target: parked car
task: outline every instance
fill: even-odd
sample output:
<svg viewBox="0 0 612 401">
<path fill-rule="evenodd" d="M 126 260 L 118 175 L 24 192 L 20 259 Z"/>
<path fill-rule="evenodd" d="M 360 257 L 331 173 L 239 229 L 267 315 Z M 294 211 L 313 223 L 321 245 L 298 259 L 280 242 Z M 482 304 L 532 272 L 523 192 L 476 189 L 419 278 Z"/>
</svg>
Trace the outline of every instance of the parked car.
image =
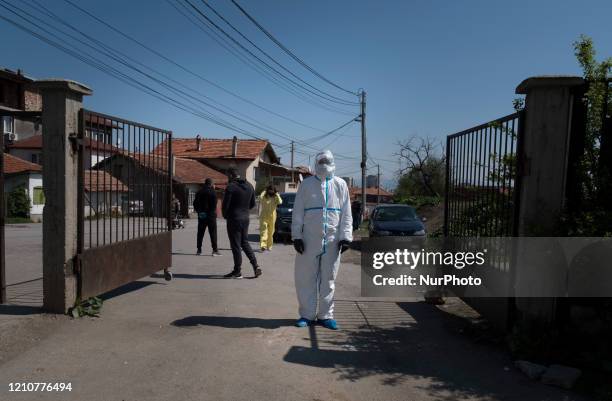
<svg viewBox="0 0 612 401">
<path fill-rule="evenodd" d="M 128 214 L 134 216 L 143 216 L 144 214 L 144 202 L 140 200 L 130 200 L 128 204 Z"/>
<path fill-rule="evenodd" d="M 280 195 L 282 199 L 282 204 L 277 207 L 277 216 L 275 226 L 275 232 L 274 236 L 276 240 L 282 239 L 286 244 L 291 238 L 291 232 L 292 214 L 296 193 L 281 193 Z"/>
<path fill-rule="evenodd" d="M 368 225 L 369 237 L 392 236 L 424 236 L 426 233 L 423 221 L 417 214 L 413 207 L 405 205 L 388 204 L 390 205 L 380 205 L 373 209 Z"/>
</svg>

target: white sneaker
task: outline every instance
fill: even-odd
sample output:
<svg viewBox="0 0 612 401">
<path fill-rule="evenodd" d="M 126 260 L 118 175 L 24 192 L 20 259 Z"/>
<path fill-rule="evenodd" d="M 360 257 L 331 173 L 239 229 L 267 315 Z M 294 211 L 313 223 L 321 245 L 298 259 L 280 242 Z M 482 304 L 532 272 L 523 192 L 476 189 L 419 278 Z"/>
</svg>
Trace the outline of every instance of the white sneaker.
<svg viewBox="0 0 612 401">
<path fill-rule="evenodd" d="M 220 252 L 218 251 L 213 251 L 212 254 L 213 257 L 218 256 L 222 256 Z"/>
</svg>

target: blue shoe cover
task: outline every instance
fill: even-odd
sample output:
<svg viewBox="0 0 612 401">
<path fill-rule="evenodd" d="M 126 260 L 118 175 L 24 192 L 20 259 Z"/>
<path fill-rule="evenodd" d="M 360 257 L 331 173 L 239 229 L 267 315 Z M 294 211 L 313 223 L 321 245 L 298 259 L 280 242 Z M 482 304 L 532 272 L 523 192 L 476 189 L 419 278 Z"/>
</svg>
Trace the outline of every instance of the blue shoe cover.
<svg viewBox="0 0 612 401">
<path fill-rule="evenodd" d="M 325 327 L 331 330 L 337 330 L 338 328 L 338 326 L 336 320 L 332 319 L 320 319 L 319 322 Z"/>
<path fill-rule="evenodd" d="M 295 326 L 298 327 L 306 327 L 310 325 L 311 323 L 311 321 L 305 318 L 300 318 L 300 319 L 296 321 Z"/>
</svg>

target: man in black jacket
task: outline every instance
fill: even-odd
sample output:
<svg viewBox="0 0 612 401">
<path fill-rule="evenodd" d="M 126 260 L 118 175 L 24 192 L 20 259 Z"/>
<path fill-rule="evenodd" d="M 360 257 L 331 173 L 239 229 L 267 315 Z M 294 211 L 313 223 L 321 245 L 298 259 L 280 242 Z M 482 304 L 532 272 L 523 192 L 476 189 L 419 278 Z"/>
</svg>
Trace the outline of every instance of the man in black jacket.
<svg viewBox="0 0 612 401">
<path fill-rule="evenodd" d="M 249 214 L 249 210 L 255 207 L 255 197 L 254 190 L 251 184 L 244 179 L 240 178 L 238 171 L 234 168 L 229 168 L 228 173 L 229 183 L 226 189 L 222 205 L 222 212 L 223 216 L 227 221 L 227 230 L 234 261 L 234 267 L 233 271 L 223 277 L 230 278 L 242 278 L 241 270 L 242 258 L 241 251 L 244 251 L 250 262 L 254 270 L 255 279 L 263 273 L 259 267 L 255 256 L 248 241 Z"/>
<path fill-rule="evenodd" d="M 217 244 L 216 207 L 217 203 L 217 199 L 212 179 L 207 178 L 204 184 L 204 188 L 197 192 L 195 198 L 193 206 L 198 215 L 197 248 L 197 253 L 199 256 L 202 252 L 202 243 L 206 228 L 208 228 L 212 247 L 212 255 L 216 256 L 220 255 Z"/>
</svg>

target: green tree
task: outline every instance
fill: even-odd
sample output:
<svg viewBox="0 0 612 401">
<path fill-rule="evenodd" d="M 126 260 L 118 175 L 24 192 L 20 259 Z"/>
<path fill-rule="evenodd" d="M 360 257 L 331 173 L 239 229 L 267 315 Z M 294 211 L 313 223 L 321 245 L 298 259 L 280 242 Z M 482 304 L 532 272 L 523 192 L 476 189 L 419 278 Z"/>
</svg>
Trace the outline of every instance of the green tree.
<svg viewBox="0 0 612 401">
<path fill-rule="evenodd" d="M 29 217 L 30 205 L 30 199 L 24 186 L 22 185 L 15 188 L 8 194 L 7 199 L 7 213 L 8 217 L 20 217 L 25 218 Z"/>
<path fill-rule="evenodd" d="M 612 202 L 612 139 L 603 135 L 604 121 L 612 112 L 612 92 L 609 88 L 612 69 L 612 57 L 597 62 L 596 52 L 593 41 L 590 37 L 583 35 L 574 43 L 574 53 L 583 71 L 584 78 L 588 83 L 588 89 L 584 97 L 584 102 L 586 110 L 586 121 L 584 137 L 584 148 L 582 153 L 570 168 L 574 170 L 577 180 L 577 191 L 581 196 L 570 210 L 566 210 L 563 217 L 562 229 L 566 235 L 578 235 L 589 236 L 612 235 L 612 213 L 610 206 Z"/>
</svg>

